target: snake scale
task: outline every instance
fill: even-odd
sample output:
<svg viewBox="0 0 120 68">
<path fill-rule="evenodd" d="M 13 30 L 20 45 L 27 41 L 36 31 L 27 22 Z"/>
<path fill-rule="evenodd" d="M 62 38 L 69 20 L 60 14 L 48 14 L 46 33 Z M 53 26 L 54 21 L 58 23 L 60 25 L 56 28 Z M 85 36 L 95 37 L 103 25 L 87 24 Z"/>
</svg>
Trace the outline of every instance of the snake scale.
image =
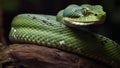
<svg viewBox="0 0 120 68">
<path fill-rule="evenodd" d="M 118 68 L 120 63 L 120 45 L 110 39 L 98 34 L 88 31 L 80 29 L 72 28 L 74 27 L 87 26 L 96 24 L 100 24 L 104 22 L 105 14 L 105 13 L 100 5 L 94 5 L 94 6 L 86 4 L 80 6 L 72 4 L 73 5 L 70 5 L 66 8 L 65 9 L 60 11 L 57 16 L 48 15 L 36 14 L 20 14 L 15 17 L 12 22 L 9 37 L 11 42 L 14 43 L 30 43 L 34 44 L 43 45 L 49 47 L 57 48 L 62 50 L 78 54 L 78 55 L 82 55 L 93 59 L 98 60 L 105 63 L 109 64 L 116 68 Z"/>
</svg>

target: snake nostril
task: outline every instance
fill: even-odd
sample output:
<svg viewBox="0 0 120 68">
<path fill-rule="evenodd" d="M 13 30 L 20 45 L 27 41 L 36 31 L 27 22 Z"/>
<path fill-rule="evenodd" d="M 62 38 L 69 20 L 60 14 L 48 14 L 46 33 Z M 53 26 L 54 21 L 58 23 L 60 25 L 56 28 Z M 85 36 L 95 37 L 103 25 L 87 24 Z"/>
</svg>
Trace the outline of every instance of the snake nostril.
<svg viewBox="0 0 120 68">
<path fill-rule="evenodd" d="M 96 16 L 98 16 L 98 14 L 93 14 Z"/>
</svg>

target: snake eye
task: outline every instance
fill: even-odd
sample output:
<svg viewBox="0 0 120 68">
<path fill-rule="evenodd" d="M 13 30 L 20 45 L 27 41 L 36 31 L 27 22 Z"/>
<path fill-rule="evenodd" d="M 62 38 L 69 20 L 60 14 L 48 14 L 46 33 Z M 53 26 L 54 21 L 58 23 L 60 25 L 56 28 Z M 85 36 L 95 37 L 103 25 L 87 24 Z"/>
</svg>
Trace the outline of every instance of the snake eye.
<svg viewBox="0 0 120 68">
<path fill-rule="evenodd" d="M 82 8 L 82 13 L 84 16 L 87 15 L 87 9 L 86 8 Z"/>
</svg>

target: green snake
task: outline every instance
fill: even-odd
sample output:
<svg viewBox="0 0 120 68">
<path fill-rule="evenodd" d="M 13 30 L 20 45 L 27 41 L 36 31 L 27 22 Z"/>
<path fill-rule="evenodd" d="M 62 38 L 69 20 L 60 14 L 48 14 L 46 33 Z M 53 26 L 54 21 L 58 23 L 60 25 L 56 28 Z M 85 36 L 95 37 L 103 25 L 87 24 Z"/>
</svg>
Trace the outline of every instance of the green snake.
<svg viewBox="0 0 120 68">
<path fill-rule="evenodd" d="M 58 12 L 57 16 L 48 15 L 36 14 L 20 14 L 15 17 L 12 22 L 9 37 L 11 42 L 14 43 L 28 43 L 41 45 L 49 47 L 51 47 L 74 53 L 80 55 L 88 57 L 111 65 L 116 68 L 119 67 L 120 61 L 120 45 L 110 39 L 103 36 L 99 34 L 94 33 L 86 30 L 80 29 L 76 29 L 84 26 L 94 25 L 97 24 L 101 24 L 104 22 L 106 15 L 106 14 L 103 10 L 102 6 L 98 5 L 92 5 L 84 4 L 80 6 L 72 4 L 67 7 L 59 12 Z M 76 27 L 78 28 L 75 28 Z"/>
</svg>

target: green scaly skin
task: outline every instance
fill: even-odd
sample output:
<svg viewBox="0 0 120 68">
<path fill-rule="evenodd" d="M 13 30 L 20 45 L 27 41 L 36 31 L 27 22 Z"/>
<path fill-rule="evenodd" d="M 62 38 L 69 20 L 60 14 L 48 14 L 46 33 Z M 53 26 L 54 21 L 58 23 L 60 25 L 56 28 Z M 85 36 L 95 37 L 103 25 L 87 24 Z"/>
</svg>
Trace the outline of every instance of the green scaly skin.
<svg viewBox="0 0 120 68">
<path fill-rule="evenodd" d="M 102 24 L 104 21 L 106 14 L 103 10 L 102 6 L 98 5 L 90 6 L 92 5 L 85 4 L 80 6 L 72 4 L 73 5 L 70 5 L 63 10 L 60 11 L 57 15 L 57 20 L 63 23 L 72 27 L 75 27 L 87 25 Z"/>
<path fill-rule="evenodd" d="M 98 34 L 83 30 L 80 29 L 80 30 L 70 27 L 66 26 L 68 25 L 72 26 L 81 26 L 78 24 L 79 25 L 73 24 L 73 23 L 76 18 L 77 23 L 89 23 L 93 22 L 96 24 L 100 24 L 104 20 L 105 14 L 105 13 L 100 5 L 95 6 L 87 5 L 78 6 L 76 5 L 71 5 L 66 8 L 66 9 L 59 12 L 57 16 L 57 20 L 56 22 L 56 17 L 51 15 L 47 15 L 31 14 L 21 14 L 15 17 L 12 22 L 11 29 L 9 36 L 11 42 L 14 43 L 30 43 L 34 44 L 43 45 L 49 47 L 57 48 L 62 50 L 78 54 L 78 55 L 82 55 L 90 58 L 95 59 L 100 61 L 111 65 L 116 68 L 118 68 L 120 63 L 120 47 L 118 44 L 111 40 L 110 39 Z M 72 11 L 69 11 L 74 9 L 74 7 L 79 8 L 81 9 L 78 14 L 74 14 L 77 12 L 76 10 L 71 12 Z M 66 19 L 70 19 L 70 21 L 65 21 Z M 85 12 L 82 11 L 84 10 L 80 8 L 84 8 Z M 82 16 L 82 22 L 80 19 Z M 87 8 L 87 14 L 86 12 L 85 8 L 86 10 Z M 90 18 L 89 16 L 91 16 L 91 19 L 89 19 Z M 94 9 L 92 8 L 90 7 L 94 7 Z M 67 14 L 70 13 L 71 15 Z M 61 22 L 59 22 L 57 21 L 61 21 Z M 67 25 L 65 25 L 63 24 L 67 24 Z M 87 25 L 92 25 L 90 24 L 89 24 Z M 80 25 L 83 26 L 85 25 Z M 86 18 L 88 17 L 88 19 Z M 100 9 L 97 9 L 98 8 Z M 69 13 L 66 13 L 67 12 Z M 82 14 L 84 15 L 81 15 Z M 72 22 L 72 25 L 71 24 Z"/>
</svg>

